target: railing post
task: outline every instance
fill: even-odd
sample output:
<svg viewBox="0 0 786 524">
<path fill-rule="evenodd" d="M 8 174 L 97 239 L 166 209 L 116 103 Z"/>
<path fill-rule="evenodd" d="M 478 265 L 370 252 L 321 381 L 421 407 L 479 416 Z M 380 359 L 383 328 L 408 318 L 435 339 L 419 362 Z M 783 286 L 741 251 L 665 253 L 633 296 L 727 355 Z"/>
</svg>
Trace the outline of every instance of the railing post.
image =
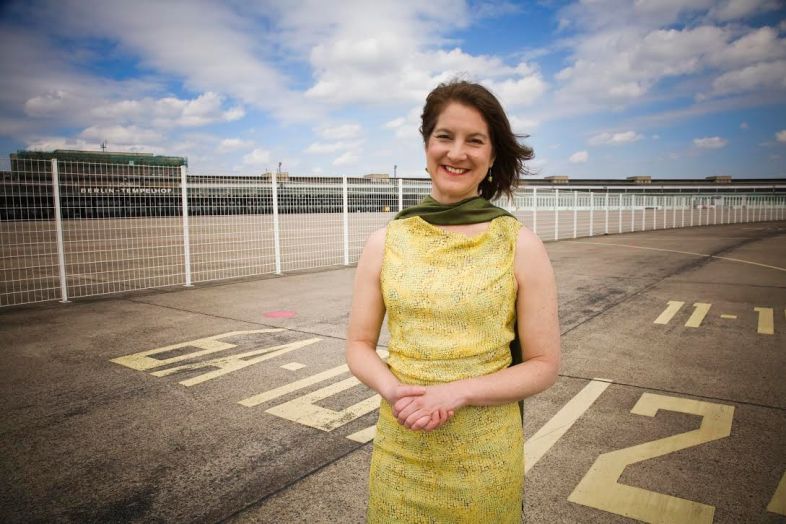
<svg viewBox="0 0 786 524">
<path fill-rule="evenodd" d="M 691 228 L 694 224 L 693 225 L 694 220 L 693 219 L 694 201 L 694 198 L 695 197 L 691 196 L 690 201 L 690 224 Z"/>
<path fill-rule="evenodd" d="M 578 202 L 578 192 L 574 190 L 573 193 L 574 198 L 573 199 L 573 239 L 577 238 L 577 224 Z"/>
<path fill-rule="evenodd" d="M 609 218 L 609 195 L 608 190 L 607 188 L 605 195 L 604 201 L 605 215 L 605 221 L 604 234 L 608 236 L 609 230 L 608 232 Z"/>
<path fill-rule="evenodd" d="M 618 233 L 622 234 L 622 218 L 623 198 L 623 193 L 618 193 Z"/>
<path fill-rule="evenodd" d="M 641 230 L 644 231 L 647 229 L 647 194 L 641 196 L 644 200 L 644 201 L 641 207 Z"/>
<path fill-rule="evenodd" d="M 272 171 L 271 175 L 273 208 L 273 222 L 274 244 L 275 270 L 275 274 L 281 274 L 282 270 L 280 240 L 280 232 L 279 215 L 278 202 L 277 179 L 277 175 L 276 171 Z"/>
<path fill-rule="evenodd" d="M 589 235 L 590 237 L 594 236 L 594 196 L 592 191 L 589 192 L 590 198 L 590 220 Z"/>
<path fill-rule="evenodd" d="M 555 219 L 554 240 L 558 240 L 559 213 L 558 209 L 559 207 L 559 189 L 555 189 L 554 211 Z"/>
<path fill-rule="evenodd" d="M 534 187 L 532 195 L 533 203 L 533 231 L 537 236 L 537 203 L 538 205 L 537 196 L 537 187 Z"/>
<path fill-rule="evenodd" d="M 188 209 L 187 180 L 187 166 L 180 166 L 181 184 L 181 198 L 182 212 L 183 234 L 184 259 L 185 281 L 184 287 L 192 287 L 192 282 L 190 252 L 189 214 Z"/>
<path fill-rule="evenodd" d="M 349 265 L 349 234 L 348 211 L 348 183 L 347 178 L 345 175 L 342 179 L 342 198 L 343 206 L 342 210 L 343 224 L 343 241 L 344 265 Z"/>
<path fill-rule="evenodd" d="M 749 222 L 750 213 L 750 209 L 749 198 L 747 195 L 743 197 L 743 204 L 745 208 L 745 218 L 744 222 Z"/>
<path fill-rule="evenodd" d="M 681 228 L 685 228 L 685 198 L 684 196 L 680 198 L 681 202 Z"/>
<path fill-rule="evenodd" d="M 57 159 L 53 158 L 51 162 L 52 179 L 56 234 L 58 257 L 59 277 L 61 294 L 61 298 L 60 302 L 68 304 L 67 279 L 64 256 L 64 239 L 60 198 L 59 187 L 59 175 Z"/>
<path fill-rule="evenodd" d="M 635 205 L 636 195 L 632 193 L 631 198 L 631 232 L 635 232 Z"/>
<path fill-rule="evenodd" d="M 403 179 L 398 179 L 398 210 L 400 213 L 403 209 Z"/>
</svg>

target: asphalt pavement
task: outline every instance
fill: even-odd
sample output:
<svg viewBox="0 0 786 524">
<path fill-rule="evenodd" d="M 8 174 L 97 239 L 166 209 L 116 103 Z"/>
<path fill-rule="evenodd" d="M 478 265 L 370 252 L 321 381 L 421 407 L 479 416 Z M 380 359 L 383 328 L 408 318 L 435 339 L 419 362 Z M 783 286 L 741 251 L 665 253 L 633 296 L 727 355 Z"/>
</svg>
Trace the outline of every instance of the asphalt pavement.
<svg viewBox="0 0 786 524">
<path fill-rule="evenodd" d="M 328 270 L 75 301 L 0 309 L 0 344 L 2 348 L 0 446 L 0 519 L 4 522 L 364 522 L 368 472 L 378 397 L 348 374 L 343 354 L 354 267 L 338 267 Z M 563 356 L 561 374 L 554 388 L 525 401 L 526 469 L 523 522 L 786 522 L 786 221 L 650 231 L 546 243 L 558 278 Z M 383 331 L 379 349 L 383 354 L 389 337 Z"/>
</svg>

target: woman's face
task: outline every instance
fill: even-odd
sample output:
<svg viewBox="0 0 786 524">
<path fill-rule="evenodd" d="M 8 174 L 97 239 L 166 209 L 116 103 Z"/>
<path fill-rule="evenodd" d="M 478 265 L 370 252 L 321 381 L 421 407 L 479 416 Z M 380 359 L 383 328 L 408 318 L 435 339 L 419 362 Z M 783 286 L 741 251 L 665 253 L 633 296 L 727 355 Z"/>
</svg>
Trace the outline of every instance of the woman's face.
<svg viewBox="0 0 786 524">
<path fill-rule="evenodd" d="M 442 204 L 454 203 L 464 199 L 478 195 L 478 188 L 494 161 L 494 155 L 487 124 L 480 112 L 474 108 L 457 102 L 450 102 L 439 115 L 434 129 L 428 139 L 426 146 L 427 168 L 432 180 L 431 196 Z"/>
</svg>

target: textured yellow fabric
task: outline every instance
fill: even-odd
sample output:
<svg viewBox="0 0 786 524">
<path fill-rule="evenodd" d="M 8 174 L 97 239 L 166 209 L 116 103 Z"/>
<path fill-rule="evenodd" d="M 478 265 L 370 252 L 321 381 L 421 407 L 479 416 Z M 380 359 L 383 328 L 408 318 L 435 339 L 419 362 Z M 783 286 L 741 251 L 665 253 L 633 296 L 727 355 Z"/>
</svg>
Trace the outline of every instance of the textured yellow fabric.
<svg viewBox="0 0 786 524">
<path fill-rule="evenodd" d="M 417 217 L 391 222 L 387 227 L 381 282 L 390 333 L 388 366 L 402 383 L 429 385 L 492 373 L 510 365 L 509 345 L 514 335 L 516 284 L 513 267 L 516 238 L 521 224 L 513 218 L 503 217 L 493 220 L 485 232 L 473 238 L 440 229 Z M 524 470 L 522 425 L 517 403 L 488 407 L 468 407 L 458 410 L 453 418 L 432 433 L 412 431 L 400 425 L 394 418 L 389 404 L 382 400 L 371 462 L 368 519 L 370 523 L 407 522 L 446 522 L 497 523 L 520 522 Z"/>
</svg>

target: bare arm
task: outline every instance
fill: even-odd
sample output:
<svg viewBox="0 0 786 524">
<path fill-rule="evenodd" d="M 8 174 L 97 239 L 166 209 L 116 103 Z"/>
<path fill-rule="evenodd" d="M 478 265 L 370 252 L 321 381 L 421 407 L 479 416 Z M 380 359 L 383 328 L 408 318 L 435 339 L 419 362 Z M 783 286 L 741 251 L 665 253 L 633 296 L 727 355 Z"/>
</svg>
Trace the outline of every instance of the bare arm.
<svg viewBox="0 0 786 524">
<path fill-rule="evenodd" d="M 425 388 L 421 386 L 401 384 L 376 352 L 376 347 L 385 313 L 385 308 L 380 287 L 380 277 L 384 252 L 385 228 L 373 233 L 369 238 L 358 263 L 353 291 L 353 297 L 347 336 L 346 360 L 351 371 L 359 380 L 377 392 L 392 405 L 403 398 L 406 404 L 425 392 Z M 437 412 L 435 416 L 431 412 L 421 414 L 422 423 L 416 429 L 434 429 L 445 422 L 449 417 L 448 411 Z"/>
<path fill-rule="evenodd" d="M 400 403 L 394 406 L 394 411 L 400 422 L 409 427 L 418 420 L 418 409 L 430 410 L 436 408 L 454 410 L 468 405 L 479 406 L 498 405 L 520 400 L 545 390 L 554 383 L 558 375 L 560 360 L 560 336 L 557 312 L 557 295 L 553 270 L 544 246 L 538 237 L 526 228 L 522 228 L 517 240 L 514 271 L 518 286 L 516 306 L 519 338 L 521 342 L 523 357 L 522 363 L 491 374 L 428 387 L 426 393 L 409 404 Z"/>
</svg>

